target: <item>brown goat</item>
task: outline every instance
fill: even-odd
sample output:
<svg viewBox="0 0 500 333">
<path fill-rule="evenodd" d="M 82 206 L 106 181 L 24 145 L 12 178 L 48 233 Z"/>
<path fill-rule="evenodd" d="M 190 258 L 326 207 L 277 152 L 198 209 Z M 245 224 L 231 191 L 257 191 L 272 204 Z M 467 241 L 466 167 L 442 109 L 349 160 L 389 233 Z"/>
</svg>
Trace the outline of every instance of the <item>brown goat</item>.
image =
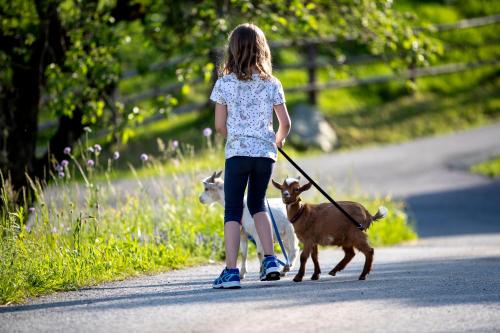
<svg viewBox="0 0 500 333">
<path fill-rule="evenodd" d="M 304 247 L 300 257 L 300 268 L 293 280 L 297 282 L 302 281 L 305 271 L 305 265 L 310 254 L 314 264 L 314 272 L 311 279 L 317 281 L 321 272 L 318 260 L 318 245 L 330 245 L 341 246 L 345 253 L 345 257 L 328 273 L 334 277 L 338 271 L 342 271 L 355 255 L 354 247 L 365 255 L 365 264 L 359 279 L 364 281 L 371 270 L 373 260 L 374 250 L 369 244 L 365 233 L 357 228 L 340 210 L 330 203 L 312 204 L 301 204 L 299 195 L 311 187 L 310 183 L 300 186 L 298 178 L 287 178 L 281 185 L 272 179 L 273 185 L 281 191 L 283 201 L 286 205 L 288 218 L 293 225 L 297 237 L 302 242 Z M 359 203 L 347 201 L 341 201 L 337 203 L 367 230 L 373 221 L 384 218 L 387 213 L 386 207 L 380 207 L 377 213 L 373 216 Z"/>
</svg>

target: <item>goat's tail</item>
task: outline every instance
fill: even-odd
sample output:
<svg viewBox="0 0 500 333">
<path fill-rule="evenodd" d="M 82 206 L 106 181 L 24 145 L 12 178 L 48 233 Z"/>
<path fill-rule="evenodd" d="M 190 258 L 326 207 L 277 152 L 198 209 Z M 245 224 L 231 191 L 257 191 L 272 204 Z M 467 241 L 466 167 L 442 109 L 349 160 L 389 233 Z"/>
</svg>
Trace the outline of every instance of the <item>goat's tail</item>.
<svg viewBox="0 0 500 333">
<path fill-rule="evenodd" d="M 371 226 L 372 222 L 385 218 L 388 212 L 388 210 L 386 207 L 382 206 L 381 205 L 378 209 L 377 213 L 375 215 L 371 216 L 371 219 L 368 219 L 367 224 L 366 224 L 364 229 L 366 230 Z"/>
<path fill-rule="evenodd" d="M 372 215 L 372 220 L 375 221 L 385 218 L 388 212 L 388 209 L 384 206 L 380 206 L 378 209 L 377 213 L 373 216 Z"/>
</svg>

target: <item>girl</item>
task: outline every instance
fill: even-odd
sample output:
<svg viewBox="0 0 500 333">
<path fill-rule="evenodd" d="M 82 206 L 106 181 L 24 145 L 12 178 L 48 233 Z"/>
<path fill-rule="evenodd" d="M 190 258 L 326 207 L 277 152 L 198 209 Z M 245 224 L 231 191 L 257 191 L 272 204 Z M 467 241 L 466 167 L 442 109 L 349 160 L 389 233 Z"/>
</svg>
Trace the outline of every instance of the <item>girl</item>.
<svg viewBox="0 0 500 333">
<path fill-rule="evenodd" d="M 277 156 L 277 147 L 282 147 L 291 127 L 282 86 L 279 80 L 272 76 L 271 53 L 264 33 L 256 25 L 246 23 L 236 27 L 230 34 L 226 61 L 222 71 L 223 76 L 216 81 L 210 99 L 215 102 L 215 126 L 217 131 L 227 138 L 225 149 L 225 165 L 224 188 L 225 199 L 224 228 L 226 267 L 213 284 L 213 288 L 240 288 L 239 270 L 236 266 L 239 244 L 241 221 L 244 204 L 244 193 L 248 182 L 247 206 L 253 217 L 258 235 L 264 250 L 264 258 L 262 262 L 260 280 L 279 280 L 279 266 L 273 250 L 273 238 L 270 222 L 264 201 L 266 191 Z M 273 130 L 273 109 L 279 121 L 279 128 L 276 135 Z"/>
</svg>

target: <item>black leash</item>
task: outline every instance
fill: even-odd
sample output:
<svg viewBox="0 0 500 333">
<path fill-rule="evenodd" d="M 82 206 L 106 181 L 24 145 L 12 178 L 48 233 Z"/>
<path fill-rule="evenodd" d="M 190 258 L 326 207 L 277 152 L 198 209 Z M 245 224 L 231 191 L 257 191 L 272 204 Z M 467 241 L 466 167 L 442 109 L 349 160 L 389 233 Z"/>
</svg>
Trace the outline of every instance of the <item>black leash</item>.
<svg viewBox="0 0 500 333">
<path fill-rule="evenodd" d="M 336 207 L 356 226 L 359 230 L 364 230 L 364 227 L 358 222 L 347 212 L 332 198 L 303 170 L 283 151 L 283 149 L 278 147 L 278 149 L 285 158 L 304 176 L 311 184 L 315 186 L 318 191 L 322 194 Z"/>
</svg>

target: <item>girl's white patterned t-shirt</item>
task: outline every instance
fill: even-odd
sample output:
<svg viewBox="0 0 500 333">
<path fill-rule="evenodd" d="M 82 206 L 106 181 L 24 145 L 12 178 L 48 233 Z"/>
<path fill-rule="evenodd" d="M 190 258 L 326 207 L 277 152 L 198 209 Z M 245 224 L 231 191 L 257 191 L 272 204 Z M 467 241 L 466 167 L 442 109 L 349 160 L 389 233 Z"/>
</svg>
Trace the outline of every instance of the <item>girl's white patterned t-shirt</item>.
<svg viewBox="0 0 500 333">
<path fill-rule="evenodd" d="M 231 73 L 222 77 L 217 80 L 210 96 L 211 101 L 227 106 L 227 139 L 225 149 L 225 155 L 226 159 L 236 156 L 267 157 L 276 160 L 277 156 L 277 148 L 275 142 L 275 134 L 273 128 L 273 106 L 285 103 L 285 98 L 281 82 L 275 76 L 269 80 L 262 80 L 258 74 L 253 74 L 252 79 L 248 81 L 238 80 L 235 74 Z"/>
</svg>

